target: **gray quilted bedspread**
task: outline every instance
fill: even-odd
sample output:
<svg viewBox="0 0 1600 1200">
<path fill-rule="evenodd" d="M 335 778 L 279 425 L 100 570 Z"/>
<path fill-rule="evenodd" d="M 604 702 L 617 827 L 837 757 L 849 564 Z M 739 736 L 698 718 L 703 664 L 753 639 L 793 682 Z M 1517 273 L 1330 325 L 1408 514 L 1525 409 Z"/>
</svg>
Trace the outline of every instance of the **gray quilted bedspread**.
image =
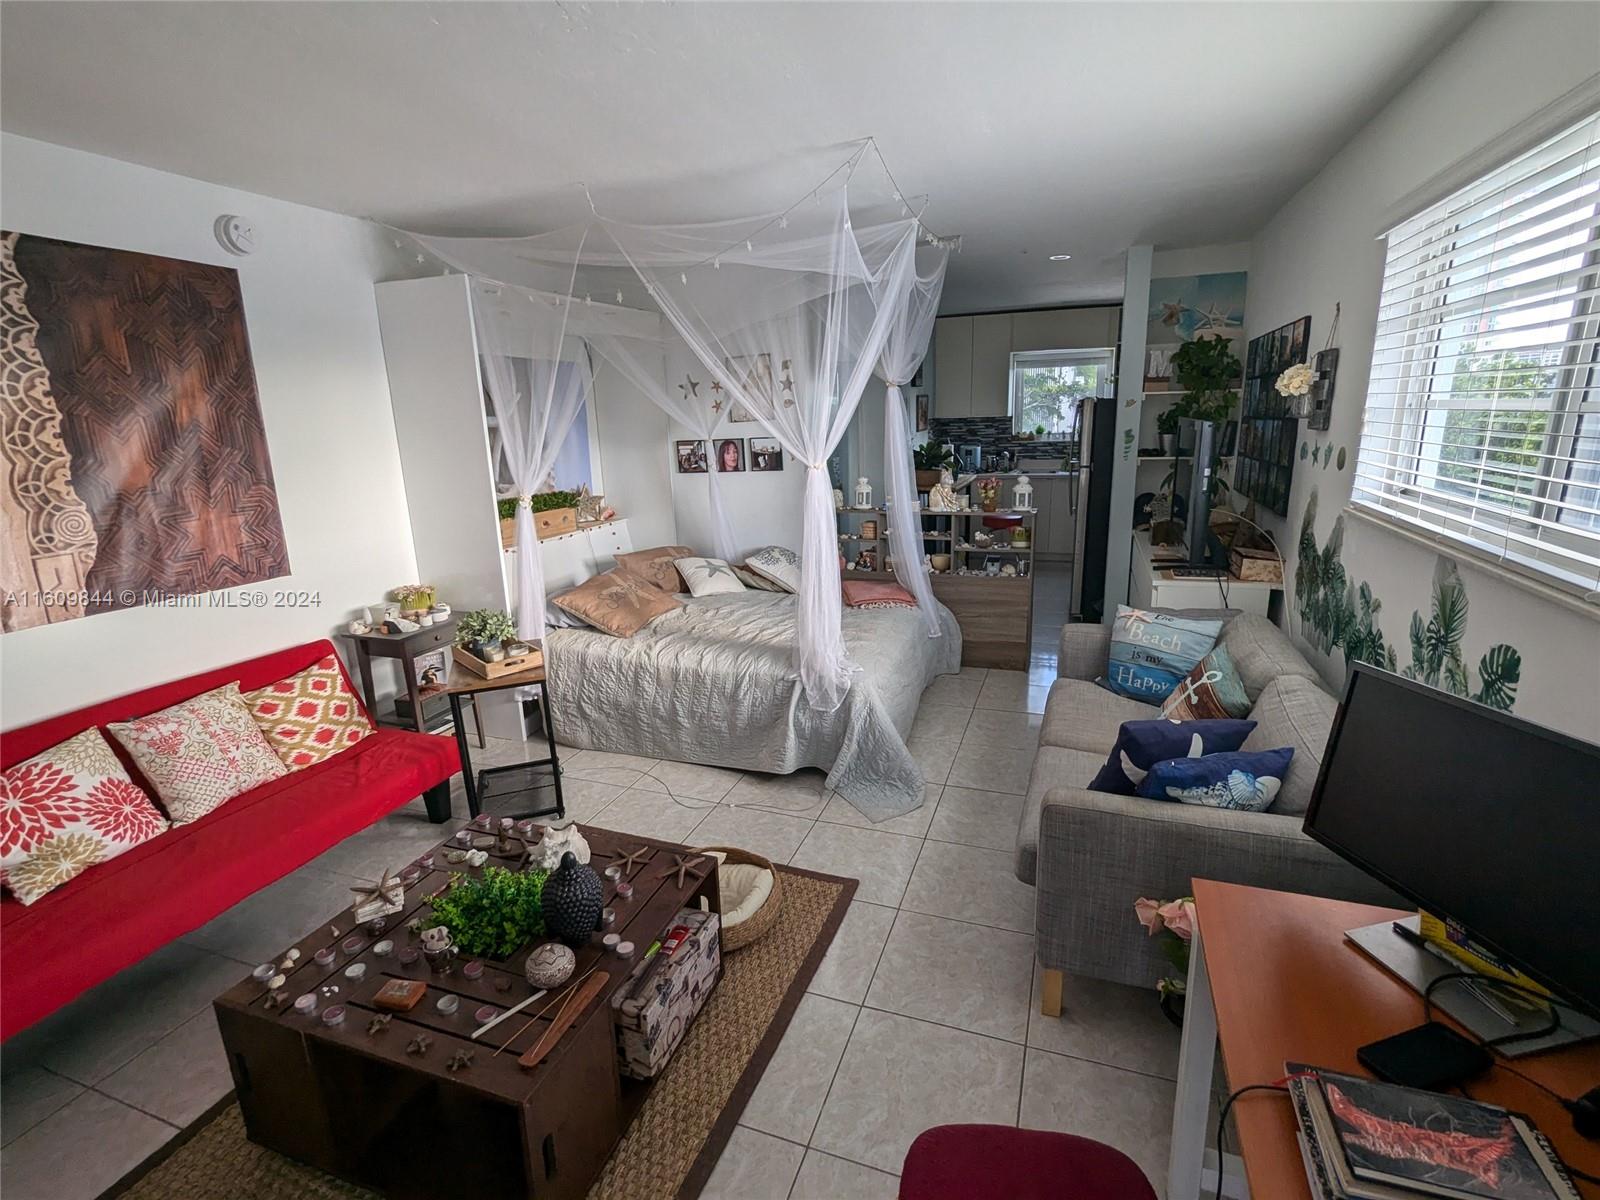
<svg viewBox="0 0 1600 1200">
<path fill-rule="evenodd" d="M 843 704 L 833 713 L 820 713 L 806 703 L 793 662 L 795 599 L 787 594 L 750 591 L 697 598 L 685 597 L 685 607 L 660 617 L 629 639 L 618 638 L 590 629 L 552 629 L 546 637 L 546 667 L 558 740 L 572 746 L 778 774 L 814 766 L 828 771 L 827 782 L 872 821 L 884 820 L 918 808 L 923 802 L 923 778 L 906 744 L 924 689 L 937 675 L 959 671 L 962 638 L 952 614 L 940 605 L 943 637 L 929 638 L 923 616 L 911 609 L 844 610 L 843 630 L 848 656 L 859 670 Z"/>
</svg>

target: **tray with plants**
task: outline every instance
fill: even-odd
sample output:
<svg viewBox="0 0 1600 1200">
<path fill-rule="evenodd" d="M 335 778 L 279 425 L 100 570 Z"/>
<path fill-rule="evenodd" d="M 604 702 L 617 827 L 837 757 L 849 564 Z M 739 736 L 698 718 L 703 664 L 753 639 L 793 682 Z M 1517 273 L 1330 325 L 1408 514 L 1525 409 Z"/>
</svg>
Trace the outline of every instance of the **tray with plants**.
<svg viewBox="0 0 1600 1200">
<path fill-rule="evenodd" d="M 575 531 L 577 527 L 577 495 L 570 491 L 556 491 L 545 493 L 536 493 L 527 499 L 533 515 L 536 531 L 540 540 Z"/>
<path fill-rule="evenodd" d="M 458 619 L 453 656 L 455 661 L 484 678 L 492 679 L 509 674 L 530 670 L 543 665 L 542 648 L 519 641 L 514 623 L 509 615 L 502 610 L 481 609 L 468 612 Z"/>
</svg>

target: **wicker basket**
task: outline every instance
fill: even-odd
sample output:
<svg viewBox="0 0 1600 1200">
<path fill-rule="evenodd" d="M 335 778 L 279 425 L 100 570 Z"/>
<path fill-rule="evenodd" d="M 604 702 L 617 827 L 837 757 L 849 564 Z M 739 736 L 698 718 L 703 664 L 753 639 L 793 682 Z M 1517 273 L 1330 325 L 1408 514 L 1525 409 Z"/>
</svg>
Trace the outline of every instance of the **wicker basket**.
<svg viewBox="0 0 1600 1200">
<path fill-rule="evenodd" d="M 782 891 L 781 876 L 769 859 L 744 849 L 724 846 L 700 847 L 695 853 L 708 854 L 713 851 L 723 854 L 727 863 L 752 865 L 771 871 L 773 883 L 767 899 L 753 915 L 736 925 L 728 925 L 724 919 L 720 944 L 724 953 L 730 953 L 752 943 L 764 935 L 777 920 L 782 904 Z"/>
</svg>

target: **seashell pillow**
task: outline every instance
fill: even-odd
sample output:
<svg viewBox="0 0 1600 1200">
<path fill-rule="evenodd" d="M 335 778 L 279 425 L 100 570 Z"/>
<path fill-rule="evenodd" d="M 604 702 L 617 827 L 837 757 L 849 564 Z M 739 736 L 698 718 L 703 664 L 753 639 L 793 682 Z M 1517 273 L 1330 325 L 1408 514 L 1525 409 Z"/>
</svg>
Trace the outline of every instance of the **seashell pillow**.
<svg viewBox="0 0 1600 1200">
<path fill-rule="evenodd" d="M 748 556 L 745 564 L 746 568 L 775 584 L 787 592 L 796 593 L 800 585 L 801 561 L 798 554 L 782 546 L 768 546 Z"/>
</svg>

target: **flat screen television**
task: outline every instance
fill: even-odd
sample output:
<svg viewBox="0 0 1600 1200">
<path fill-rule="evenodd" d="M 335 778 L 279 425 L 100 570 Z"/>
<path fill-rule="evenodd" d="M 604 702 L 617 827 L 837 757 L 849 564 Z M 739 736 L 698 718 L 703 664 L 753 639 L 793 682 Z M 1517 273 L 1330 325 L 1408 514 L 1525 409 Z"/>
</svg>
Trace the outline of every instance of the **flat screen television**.
<svg viewBox="0 0 1600 1200">
<path fill-rule="evenodd" d="M 1182 419 L 1180 424 L 1174 469 L 1173 495 L 1182 497 L 1187 507 L 1184 522 L 1188 564 L 1195 566 L 1210 566 L 1222 569 L 1227 567 L 1227 555 L 1219 540 L 1211 533 L 1210 522 L 1211 504 L 1210 498 L 1219 429 L 1213 422 Z"/>
<path fill-rule="evenodd" d="M 1364 664 L 1355 665 L 1347 682 L 1303 827 L 1308 834 L 1432 914 L 1458 922 L 1471 937 L 1578 1009 L 1600 1019 L 1600 957 L 1587 921 L 1600 894 L 1600 747 Z"/>
</svg>

